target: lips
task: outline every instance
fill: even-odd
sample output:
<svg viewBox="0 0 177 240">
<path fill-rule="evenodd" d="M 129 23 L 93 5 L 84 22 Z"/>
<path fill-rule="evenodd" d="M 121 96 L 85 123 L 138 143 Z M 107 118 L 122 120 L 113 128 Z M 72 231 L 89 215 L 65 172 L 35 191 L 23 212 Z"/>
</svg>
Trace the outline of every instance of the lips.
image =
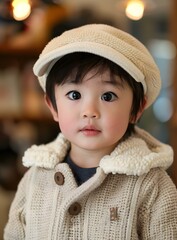
<svg viewBox="0 0 177 240">
<path fill-rule="evenodd" d="M 84 135 L 89 136 L 95 136 L 101 133 L 101 131 L 93 126 L 86 126 L 79 131 L 82 132 Z"/>
</svg>

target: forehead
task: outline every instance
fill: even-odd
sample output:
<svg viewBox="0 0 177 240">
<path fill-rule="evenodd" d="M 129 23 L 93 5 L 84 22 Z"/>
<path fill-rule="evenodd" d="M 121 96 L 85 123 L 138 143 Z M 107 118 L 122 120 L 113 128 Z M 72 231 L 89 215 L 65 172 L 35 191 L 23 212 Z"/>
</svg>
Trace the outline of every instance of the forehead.
<svg viewBox="0 0 177 240">
<path fill-rule="evenodd" d="M 78 84 L 82 82 L 88 74 L 93 78 L 96 75 L 101 77 L 104 81 L 108 81 L 113 84 L 119 83 L 123 86 L 129 85 L 132 89 L 133 80 L 135 81 L 127 72 L 118 65 L 114 63 L 109 60 L 93 54 L 85 53 L 73 53 L 65 56 L 57 61 L 49 73 L 47 78 L 47 82 L 48 88 L 52 85 L 63 85 L 67 83 L 73 83 Z"/>
</svg>

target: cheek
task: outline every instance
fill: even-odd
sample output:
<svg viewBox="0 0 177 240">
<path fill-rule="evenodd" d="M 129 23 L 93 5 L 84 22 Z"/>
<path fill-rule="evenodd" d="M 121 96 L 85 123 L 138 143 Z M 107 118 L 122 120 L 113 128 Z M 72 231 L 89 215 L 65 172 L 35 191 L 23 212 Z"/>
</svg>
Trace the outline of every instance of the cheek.
<svg viewBox="0 0 177 240">
<path fill-rule="evenodd" d="M 59 113 L 59 118 L 58 116 L 60 129 L 62 132 L 68 131 L 67 130 L 71 125 L 71 119 L 67 114 L 65 115 L 61 113 Z"/>
<path fill-rule="evenodd" d="M 70 126 L 70 122 L 67 118 L 63 119 L 62 117 L 60 118 L 59 119 L 59 123 L 60 129 L 62 133 L 67 132 L 68 126 Z"/>
<path fill-rule="evenodd" d="M 67 108 L 58 106 L 58 121 L 60 129 L 63 134 L 70 132 L 71 132 L 71 131 L 73 124 L 73 119 L 74 119 L 72 115 L 72 111 L 68 111 L 68 109 Z"/>
<path fill-rule="evenodd" d="M 122 118 L 120 119 L 115 119 L 115 120 L 110 122 L 107 126 L 107 127 L 109 130 L 113 135 L 118 133 L 120 134 L 125 132 L 128 126 L 129 121 L 126 119 L 125 120 Z"/>
<path fill-rule="evenodd" d="M 106 124 L 107 128 L 109 131 L 110 132 L 114 135 L 118 134 L 123 135 L 124 135 L 124 134 L 127 129 L 129 123 L 130 115 L 130 111 L 114 111 L 113 113 L 109 115 L 109 116 L 106 120 Z"/>
</svg>

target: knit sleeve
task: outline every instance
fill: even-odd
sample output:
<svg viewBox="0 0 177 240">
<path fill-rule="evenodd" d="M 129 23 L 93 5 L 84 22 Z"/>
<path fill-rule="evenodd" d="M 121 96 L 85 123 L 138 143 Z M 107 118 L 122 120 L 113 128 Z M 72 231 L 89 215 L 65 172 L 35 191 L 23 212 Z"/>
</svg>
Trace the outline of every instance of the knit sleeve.
<svg viewBox="0 0 177 240">
<path fill-rule="evenodd" d="M 4 233 L 4 240 L 14 240 L 25 239 L 25 207 L 26 197 L 26 193 L 28 190 L 28 185 L 30 170 L 24 175 L 24 176 L 18 186 L 18 188 L 15 197 L 13 201 L 10 209 L 8 222 L 5 228 Z"/>
<path fill-rule="evenodd" d="M 154 177 L 153 182 L 151 177 L 151 181 L 152 185 L 150 192 L 147 191 L 148 187 L 146 188 L 147 193 L 147 197 L 140 209 L 139 214 L 139 233 L 140 239 L 147 240 L 151 239 L 152 240 L 177 240 L 177 190 L 175 186 L 170 178 L 163 170 L 159 170 Z"/>
</svg>

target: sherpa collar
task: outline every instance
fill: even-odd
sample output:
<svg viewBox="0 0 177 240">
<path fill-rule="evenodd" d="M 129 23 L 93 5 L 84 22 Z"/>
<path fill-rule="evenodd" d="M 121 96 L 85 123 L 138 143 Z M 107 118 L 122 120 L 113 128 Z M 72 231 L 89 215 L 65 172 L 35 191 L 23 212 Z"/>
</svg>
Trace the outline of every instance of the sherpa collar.
<svg viewBox="0 0 177 240">
<path fill-rule="evenodd" d="M 109 173 L 117 174 L 115 173 L 130 175 L 137 175 L 139 176 L 150 171 L 150 169 L 157 167 L 161 167 L 166 169 L 172 164 L 173 160 L 173 152 L 171 147 L 167 145 L 160 142 L 145 131 L 137 127 L 136 128 L 136 133 L 125 141 L 119 144 L 111 154 L 103 157 L 101 160 L 99 165 L 107 175 Z M 34 166 L 41 167 L 49 169 L 53 169 L 58 163 L 62 162 L 67 153 L 70 146 L 70 144 L 61 133 L 56 140 L 48 144 L 38 146 L 34 145 L 26 151 L 23 158 L 23 162 L 24 166 L 29 167 Z"/>
</svg>

